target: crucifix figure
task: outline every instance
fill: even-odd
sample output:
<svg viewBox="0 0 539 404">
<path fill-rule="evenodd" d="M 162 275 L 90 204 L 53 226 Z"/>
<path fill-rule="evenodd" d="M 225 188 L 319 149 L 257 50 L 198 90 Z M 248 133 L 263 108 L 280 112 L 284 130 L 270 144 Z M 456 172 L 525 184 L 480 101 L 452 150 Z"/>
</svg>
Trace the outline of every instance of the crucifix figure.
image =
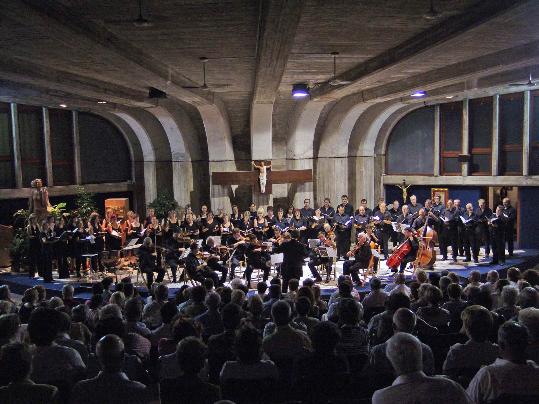
<svg viewBox="0 0 539 404">
<path fill-rule="evenodd" d="M 406 185 L 405 179 L 403 179 L 402 184 L 403 185 L 395 185 L 402 190 L 403 202 L 405 204 L 406 204 L 407 194 L 407 189 L 412 185 Z"/>
<path fill-rule="evenodd" d="M 267 171 L 271 169 L 272 165 L 271 163 L 267 166 L 266 166 L 264 161 L 261 161 L 260 165 L 258 165 L 253 161 L 252 163 L 253 167 L 259 170 L 259 179 L 260 191 L 263 195 L 265 192 L 267 180 Z"/>
<path fill-rule="evenodd" d="M 296 170 L 290 170 L 276 171 L 271 169 L 272 167 L 271 163 L 259 162 L 260 163 L 253 162 L 252 165 L 257 171 L 216 172 L 211 173 L 212 181 L 212 185 L 249 185 L 254 186 L 258 184 L 260 187 L 260 193 L 265 194 L 272 194 L 272 184 L 302 183 L 311 182 L 313 178 L 312 173 L 312 169 Z"/>
</svg>

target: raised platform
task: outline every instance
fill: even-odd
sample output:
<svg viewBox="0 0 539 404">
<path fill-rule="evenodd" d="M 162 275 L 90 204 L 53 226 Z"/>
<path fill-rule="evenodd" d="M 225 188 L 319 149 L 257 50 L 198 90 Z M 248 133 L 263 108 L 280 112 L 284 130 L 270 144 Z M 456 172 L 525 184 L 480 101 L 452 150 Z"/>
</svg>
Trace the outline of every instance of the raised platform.
<svg viewBox="0 0 539 404">
<path fill-rule="evenodd" d="M 471 271 L 479 270 L 484 278 L 489 270 L 495 270 L 499 272 L 501 277 L 505 277 L 506 272 L 509 267 L 516 266 L 523 270 L 530 268 L 539 263 L 539 249 L 530 249 L 524 250 L 518 249 L 513 257 L 507 257 L 506 263 L 501 265 L 488 265 L 489 259 L 481 256 L 478 264 L 472 262 L 464 263 L 463 258 L 459 257 L 459 261 L 455 264 L 450 261 L 436 261 L 434 268 L 431 272 L 439 273 L 445 270 L 454 272 L 465 281 Z M 82 301 L 88 299 L 91 294 L 91 285 L 99 280 L 79 280 L 73 277 L 69 279 L 57 279 L 57 272 L 54 273 L 54 281 L 50 283 L 44 283 L 42 278 L 29 278 L 28 274 L 11 272 L 9 268 L 0 272 L 0 284 L 7 284 L 14 293 L 21 294 L 28 288 L 38 285 L 43 285 L 47 290 L 48 296 L 60 296 L 62 288 L 66 283 L 71 283 L 75 289 L 75 298 Z M 382 260 L 377 275 L 384 284 L 390 283 L 392 279 L 392 273 Z M 335 281 L 333 280 L 328 283 L 320 283 L 323 298 L 328 298 L 336 289 Z M 168 283 L 165 276 L 165 282 L 169 287 L 169 296 L 172 298 L 184 283 Z M 137 288 L 142 296 L 147 296 L 148 290 L 142 283 L 136 283 Z M 368 280 L 364 286 L 356 289 L 362 294 L 370 292 L 370 286 Z M 408 281 L 413 280 L 412 269 L 406 269 L 405 274 Z M 337 276 L 341 274 L 343 261 L 339 261 L 336 265 Z M 303 271 L 304 276 L 302 280 L 310 276 L 309 268 L 305 265 Z M 127 274 L 119 274 L 118 279 L 123 278 Z M 136 282 L 134 274 L 131 281 Z"/>
</svg>

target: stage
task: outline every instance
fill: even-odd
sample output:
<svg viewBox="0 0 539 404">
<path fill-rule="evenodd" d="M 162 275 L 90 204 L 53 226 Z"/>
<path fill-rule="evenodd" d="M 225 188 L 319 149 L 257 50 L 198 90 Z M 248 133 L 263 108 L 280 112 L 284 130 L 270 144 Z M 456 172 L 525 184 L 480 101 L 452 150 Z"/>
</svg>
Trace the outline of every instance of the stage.
<svg viewBox="0 0 539 404">
<path fill-rule="evenodd" d="M 464 258 L 460 256 L 456 264 L 449 261 L 440 261 L 441 257 L 439 254 L 433 270 L 426 271 L 440 273 L 445 270 L 454 272 L 461 278 L 463 283 L 471 271 L 480 270 L 483 279 L 489 270 L 495 270 L 499 272 L 501 277 L 505 277 L 507 268 L 515 266 L 523 270 L 530 268 L 539 263 L 539 249 L 516 249 L 514 257 L 507 257 L 505 264 L 489 266 L 489 259 L 480 254 L 479 263 L 463 262 Z M 44 283 L 42 277 L 29 278 L 27 273 L 16 273 L 7 268 L 0 271 L 0 284 L 7 284 L 14 293 L 21 294 L 28 288 L 38 285 L 42 285 L 46 288 L 48 296 L 60 296 L 63 287 L 67 282 L 75 287 L 75 298 L 81 301 L 88 299 L 91 295 L 91 283 L 99 282 L 99 279 L 78 279 L 74 277 L 67 279 L 57 279 L 57 274 L 54 270 L 54 281 L 50 283 Z M 384 285 L 390 283 L 393 277 L 385 262 L 381 260 L 377 275 L 382 281 Z M 136 274 L 119 273 L 117 277 L 118 281 L 126 276 L 131 276 L 132 280 L 136 285 L 140 293 L 144 297 L 149 294 L 141 279 L 136 283 Z M 322 297 L 327 299 L 336 289 L 336 284 L 333 278 L 329 283 L 321 282 Z M 169 287 L 169 297 L 174 297 L 177 291 L 182 287 L 183 283 L 172 283 L 168 281 L 169 277 L 165 276 L 165 282 Z M 370 289 L 368 278 L 363 287 L 355 288 L 362 294 L 368 293 Z M 337 261 L 336 266 L 336 276 L 342 274 L 343 261 Z M 304 276 L 301 280 L 310 277 L 310 269 L 304 264 L 303 272 Z M 407 269 L 405 273 L 408 282 L 413 280 L 412 269 Z M 257 270 L 253 275 L 253 284 L 256 284 L 255 277 Z M 116 274 L 107 274 L 116 280 Z"/>
</svg>

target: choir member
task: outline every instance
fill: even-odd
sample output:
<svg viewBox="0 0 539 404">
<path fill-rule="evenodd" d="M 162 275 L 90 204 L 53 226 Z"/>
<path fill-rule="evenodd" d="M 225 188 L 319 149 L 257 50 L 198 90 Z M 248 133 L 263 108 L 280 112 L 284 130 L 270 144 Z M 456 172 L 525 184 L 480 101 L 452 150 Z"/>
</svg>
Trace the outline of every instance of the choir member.
<svg viewBox="0 0 539 404">
<path fill-rule="evenodd" d="M 354 211 L 353 207 L 349 202 L 348 196 L 346 195 L 342 195 L 341 198 L 341 204 L 338 205 L 338 207 L 341 207 L 342 206 L 344 210 L 344 214 L 349 217 L 353 217 L 354 213 Z"/>
<path fill-rule="evenodd" d="M 351 239 L 350 241 L 353 217 L 345 213 L 345 208 L 342 204 L 338 206 L 337 212 L 334 217 L 334 223 L 336 236 L 337 248 L 337 255 L 340 260 L 350 248 Z"/>
<path fill-rule="evenodd" d="M 331 202 L 329 198 L 324 198 L 324 203 L 320 210 L 321 210 L 321 213 L 326 219 L 329 223 L 332 223 L 333 217 L 335 214 L 335 209 L 331 206 Z"/>
<path fill-rule="evenodd" d="M 473 256 L 474 263 L 478 263 L 479 246 L 476 237 L 476 233 L 477 217 L 474 211 L 473 206 L 470 202 L 466 206 L 466 211 L 462 214 L 461 219 L 463 223 L 463 241 L 465 253 L 465 262 L 469 262 Z"/>
<path fill-rule="evenodd" d="M 506 230 L 507 224 L 506 219 L 503 214 L 504 207 L 500 204 L 496 209 L 495 213 L 489 220 L 489 225 L 490 235 L 492 242 L 493 258 L 490 264 L 492 265 L 496 265 L 500 263 L 505 263 L 505 240 Z"/>
<path fill-rule="evenodd" d="M 300 213 L 302 218 L 307 219 L 313 216 L 314 214 L 314 209 L 310 207 L 310 200 L 311 199 L 308 198 L 304 199 L 304 204 L 303 208 L 300 209 Z"/>
<path fill-rule="evenodd" d="M 490 254 L 490 247 L 491 243 L 488 222 L 489 218 L 492 217 L 493 213 L 491 209 L 487 207 L 484 199 L 478 199 L 478 207 L 475 212 L 477 218 L 476 233 L 476 238 L 479 246 L 484 245 L 485 255 L 487 258 Z"/>
<path fill-rule="evenodd" d="M 409 210 L 412 215 L 416 215 L 423 206 L 422 204 L 417 202 L 417 198 L 415 195 L 411 195 L 410 198 Z"/>
<path fill-rule="evenodd" d="M 516 209 L 511 205 L 511 200 L 507 197 L 503 199 L 503 215 L 505 219 L 505 239 L 507 243 L 507 248 L 509 257 L 512 257 L 514 252 L 514 229 L 516 221 L 517 215 Z"/>
<path fill-rule="evenodd" d="M 458 228 L 460 220 L 460 216 L 453 204 L 453 200 L 449 199 L 446 204 L 446 208 L 443 212 L 442 216 L 440 217 L 443 222 L 443 231 L 439 238 L 440 242 L 440 251 L 442 255 L 442 260 L 447 260 L 448 248 L 451 245 L 453 262 L 457 263 L 458 246 L 457 248 Z"/>
</svg>

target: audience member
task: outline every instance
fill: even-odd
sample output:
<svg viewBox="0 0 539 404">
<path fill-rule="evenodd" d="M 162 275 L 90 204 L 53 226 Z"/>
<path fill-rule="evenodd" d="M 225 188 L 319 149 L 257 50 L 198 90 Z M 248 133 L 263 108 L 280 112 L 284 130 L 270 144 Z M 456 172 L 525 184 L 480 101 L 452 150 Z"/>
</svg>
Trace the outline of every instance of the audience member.
<svg viewBox="0 0 539 404">
<path fill-rule="evenodd" d="M 309 336 L 310 336 L 314 327 L 319 323 L 318 319 L 313 317 L 309 317 L 311 310 L 311 301 L 306 297 L 300 297 L 297 301 L 295 305 L 297 315 L 292 321 L 292 323 L 297 324 L 302 324 L 305 328 Z"/>
<path fill-rule="evenodd" d="M 380 279 L 376 277 L 371 277 L 370 282 L 371 292 L 362 300 L 362 304 L 365 309 L 371 308 L 375 308 L 384 307 L 387 299 L 388 295 L 382 288 L 382 283 Z"/>
<path fill-rule="evenodd" d="M 440 307 L 443 297 L 441 290 L 437 287 L 429 284 L 424 296 L 428 306 L 420 307 L 417 311 L 417 316 L 425 321 L 430 325 L 437 328 L 442 331 L 446 331 L 451 318 L 449 311 Z"/>
<path fill-rule="evenodd" d="M 520 308 L 516 305 L 519 293 L 518 289 L 513 286 L 509 285 L 502 288 L 501 298 L 502 306 L 494 311 L 502 317 L 503 317 L 504 321 L 508 321 L 517 315 Z"/>
<path fill-rule="evenodd" d="M 176 350 L 178 343 L 188 337 L 200 338 L 200 331 L 195 325 L 192 319 L 180 316 L 174 321 L 172 334 L 172 338 L 165 340 L 161 340 L 159 344 L 158 351 L 161 356 L 159 358 L 159 379 L 173 379 L 182 375 L 182 371 L 178 365 L 176 354 Z"/>
<path fill-rule="evenodd" d="M 405 275 L 401 273 L 400 273 L 396 275 L 393 283 L 387 285 L 385 289 L 386 292 L 392 294 L 401 293 L 406 295 L 410 298 L 411 292 L 409 287 L 405 285 Z"/>
<path fill-rule="evenodd" d="M 154 299 L 150 302 L 145 305 L 143 309 L 142 316 L 142 320 L 151 330 L 155 329 L 161 325 L 163 321 L 161 315 L 161 309 L 168 300 L 169 289 L 166 285 L 162 284 L 158 284 L 155 288 Z M 157 284 L 154 283 L 152 286 Z"/>
<path fill-rule="evenodd" d="M 496 283 L 499 279 L 499 274 L 496 270 L 492 270 L 487 273 L 486 282 L 481 285 L 481 288 L 483 288 L 487 289 L 490 293 L 494 293 L 496 285 Z"/>
<path fill-rule="evenodd" d="M 341 339 L 337 346 L 337 352 L 346 356 L 351 361 L 361 361 L 360 356 L 368 357 L 368 334 L 365 325 L 360 322 L 363 316 L 363 309 L 360 303 L 352 299 L 343 299 L 339 306 L 339 315 Z M 354 364 L 350 363 L 351 368 Z"/>
<path fill-rule="evenodd" d="M 198 285 L 190 288 L 190 298 L 184 306 L 180 309 L 180 313 L 193 318 L 205 312 L 207 308 L 204 304 L 204 302 L 206 295 L 206 289 L 202 285 Z"/>
<path fill-rule="evenodd" d="M 206 295 L 205 304 L 207 308 L 206 312 L 196 317 L 195 320 L 201 327 L 201 334 L 203 341 L 207 342 L 211 336 L 223 332 L 223 322 L 219 309 L 221 301 L 220 297 L 216 292 L 211 292 Z M 233 292 L 238 292 L 244 295 L 241 290 L 234 290 Z"/>
<path fill-rule="evenodd" d="M 520 270 L 516 267 L 509 267 L 507 271 L 507 279 L 509 280 L 509 284 L 514 287 L 518 287 L 518 282 L 521 278 L 521 274 Z"/>
<path fill-rule="evenodd" d="M 528 331 L 529 335 L 529 341 L 526 352 L 527 356 L 527 359 L 533 360 L 537 364 L 539 364 L 539 308 L 529 307 L 519 311 L 518 316 L 518 322 L 526 327 Z"/>
<path fill-rule="evenodd" d="M 153 346 L 157 347 L 161 339 L 167 339 L 172 337 L 173 330 L 172 325 L 173 325 L 173 321 L 179 312 L 177 307 L 174 302 L 167 302 L 163 304 L 160 310 L 160 315 L 162 320 L 162 324 L 159 327 L 152 331 L 151 340 Z"/>
<path fill-rule="evenodd" d="M 461 329 L 462 325 L 461 315 L 462 311 L 466 308 L 468 304 L 461 298 L 462 294 L 462 287 L 458 284 L 452 283 L 447 287 L 447 292 L 449 300 L 443 304 L 442 308 L 448 311 L 450 315 L 449 328 L 449 332 L 457 332 Z"/>
<path fill-rule="evenodd" d="M 89 354 L 87 347 L 81 342 L 70 337 L 71 323 L 71 319 L 69 315 L 64 312 L 60 312 L 58 318 L 58 333 L 54 341 L 56 344 L 72 348 L 77 351 L 85 364 L 89 363 L 88 362 Z"/>
<path fill-rule="evenodd" d="M 276 284 L 271 284 L 269 288 L 268 297 L 268 298 L 264 303 L 263 311 L 263 315 L 265 318 L 269 318 L 271 314 L 271 310 L 273 305 L 280 300 L 281 296 L 281 289 L 280 285 Z"/>
<path fill-rule="evenodd" d="M 531 307 L 539 308 L 539 291 L 531 287 L 526 287 L 519 293 L 518 300 L 519 307 L 522 309 L 526 308 Z"/>
</svg>

